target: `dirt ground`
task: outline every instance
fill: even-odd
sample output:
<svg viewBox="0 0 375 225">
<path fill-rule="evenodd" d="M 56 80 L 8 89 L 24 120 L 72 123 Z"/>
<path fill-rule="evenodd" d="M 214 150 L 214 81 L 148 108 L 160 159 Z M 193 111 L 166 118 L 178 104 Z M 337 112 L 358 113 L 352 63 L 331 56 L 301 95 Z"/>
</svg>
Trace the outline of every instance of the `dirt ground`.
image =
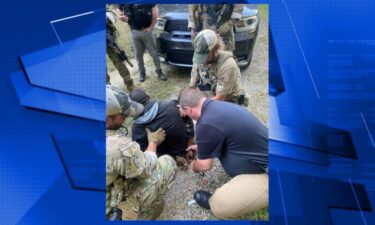
<svg viewBox="0 0 375 225">
<path fill-rule="evenodd" d="M 166 196 L 164 209 L 158 220 L 218 220 L 210 211 L 202 209 L 196 204 L 188 205 L 189 201 L 193 199 L 193 193 L 199 189 L 207 190 L 213 193 L 216 189 L 228 181 L 230 177 L 226 175 L 221 166 L 219 161 L 215 160 L 213 169 L 205 174 L 205 178 L 188 170 L 178 172 L 174 185 Z M 250 66 L 242 70 L 242 85 L 250 96 L 250 102 L 248 108 L 255 116 L 267 126 L 269 117 L 268 110 L 268 23 L 268 5 L 260 5 L 259 11 L 261 19 L 258 36 L 254 49 L 252 60 Z M 145 62 L 147 73 L 146 81 L 143 83 L 139 83 L 137 77 L 138 69 L 131 50 L 131 45 L 129 35 L 129 28 L 125 23 L 117 22 L 116 26 L 120 33 L 119 43 L 125 50 L 134 66 L 130 68 L 131 74 L 136 86 L 145 89 L 152 99 L 161 100 L 177 97 L 180 90 L 188 85 L 190 76 L 190 69 L 170 66 L 162 64 L 163 72 L 167 75 L 168 79 L 166 82 L 158 80 L 152 60 L 149 54 L 145 54 Z M 112 85 L 118 86 L 120 88 L 126 90 L 121 78 L 118 73 L 114 68 L 107 55 L 107 63 Z M 235 219 L 268 220 L 268 208 L 267 208 Z M 131 125 L 131 119 L 127 119 L 126 125 Z"/>
</svg>

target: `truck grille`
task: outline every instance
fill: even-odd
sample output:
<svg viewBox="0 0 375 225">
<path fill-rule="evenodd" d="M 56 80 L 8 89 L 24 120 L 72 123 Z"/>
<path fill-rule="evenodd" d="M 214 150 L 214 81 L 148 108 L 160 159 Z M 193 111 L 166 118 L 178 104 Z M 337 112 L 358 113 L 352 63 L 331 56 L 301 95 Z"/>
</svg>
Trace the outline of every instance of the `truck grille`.
<svg viewBox="0 0 375 225">
<path fill-rule="evenodd" d="M 169 32 L 174 31 L 189 31 L 188 28 L 188 21 L 186 20 L 168 20 L 165 27 L 165 31 Z"/>
</svg>

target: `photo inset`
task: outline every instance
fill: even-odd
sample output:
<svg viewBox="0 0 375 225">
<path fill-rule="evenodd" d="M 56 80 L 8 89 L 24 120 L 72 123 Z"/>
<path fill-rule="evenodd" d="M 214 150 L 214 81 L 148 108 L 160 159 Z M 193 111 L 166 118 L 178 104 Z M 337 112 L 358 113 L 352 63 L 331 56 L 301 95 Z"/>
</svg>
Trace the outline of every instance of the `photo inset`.
<svg viewBox="0 0 375 225">
<path fill-rule="evenodd" d="M 268 133 L 268 5 L 230 4 L 107 4 L 106 9 L 106 57 L 107 63 L 106 88 L 106 220 L 269 220 Z"/>
</svg>

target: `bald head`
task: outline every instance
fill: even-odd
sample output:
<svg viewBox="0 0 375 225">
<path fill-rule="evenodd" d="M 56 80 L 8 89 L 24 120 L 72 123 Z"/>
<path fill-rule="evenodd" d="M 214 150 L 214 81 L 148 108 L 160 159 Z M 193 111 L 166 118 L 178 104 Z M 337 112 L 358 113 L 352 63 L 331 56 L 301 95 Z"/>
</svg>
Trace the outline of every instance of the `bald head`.
<svg viewBox="0 0 375 225">
<path fill-rule="evenodd" d="M 206 97 L 201 91 L 196 88 L 190 87 L 186 87 L 188 88 L 183 89 L 180 93 L 178 100 L 181 107 L 194 107 L 198 105 L 199 100 Z"/>
</svg>

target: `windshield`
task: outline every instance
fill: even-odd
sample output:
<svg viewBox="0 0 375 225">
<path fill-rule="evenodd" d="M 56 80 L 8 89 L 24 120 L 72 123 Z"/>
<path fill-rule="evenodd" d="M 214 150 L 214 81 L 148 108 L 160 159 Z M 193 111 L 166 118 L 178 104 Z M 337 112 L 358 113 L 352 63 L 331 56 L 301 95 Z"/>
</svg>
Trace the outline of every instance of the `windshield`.
<svg viewBox="0 0 375 225">
<path fill-rule="evenodd" d="M 170 12 L 184 13 L 188 13 L 188 8 L 189 4 L 158 4 L 159 11 L 159 15 L 162 15 L 167 13 Z"/>
<path fill-rule="evenodd" d="M 159 11 L 159 15 L 162 16 L 166 14 L 171 12 L 178 13 L 188 13 L 188 8 L 189 4 L 158 4 Z M 251 14 L 255 14 L 257 13 L 250 11 L 258 8 L 258 5 L 254 4 L 246 4 L 243 13 L 244 16 L 251 16 Z M 249 10 L 250 9 L 252 10 Z"/>
</svg>

